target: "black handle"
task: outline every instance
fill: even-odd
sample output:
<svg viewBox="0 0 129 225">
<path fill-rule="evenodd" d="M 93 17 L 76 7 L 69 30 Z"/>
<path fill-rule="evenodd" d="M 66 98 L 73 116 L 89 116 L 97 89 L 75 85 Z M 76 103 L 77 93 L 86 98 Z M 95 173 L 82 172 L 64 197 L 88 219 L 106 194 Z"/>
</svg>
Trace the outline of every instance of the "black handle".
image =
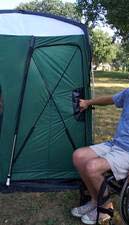
<svg viewBox="0 0 129 225">
<path fill-rule="evenodd" d="M 84 88 L 78 88 L 74 90 L 73 89 L 72 96 L 73 108 L 74 116 L 77 121 L 85 121 L 85 114 L 84 110 L 83 112 L 80 112 L 80 99 L 84 99 Z"/>
</svg>

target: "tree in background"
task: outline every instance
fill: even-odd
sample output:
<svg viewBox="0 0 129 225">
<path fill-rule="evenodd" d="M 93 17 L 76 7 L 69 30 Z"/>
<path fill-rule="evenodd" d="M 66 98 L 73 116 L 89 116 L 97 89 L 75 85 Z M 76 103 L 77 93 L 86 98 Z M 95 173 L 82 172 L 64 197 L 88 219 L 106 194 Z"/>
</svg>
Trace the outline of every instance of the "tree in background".
<svg viewBox="0 0 129 225">
<path fill-rule="evenodd" d="M 98 0 L 78 0 L 78 4 L 77 8 L 79 13 L 81 13 L 84 19 L 85 23 L 87 26 L 92 28 L 95 27 L 96 23 L 97 20 L 101 18 L 101 6 L 102 5 L 98 4 Z"/>
<path fill-rule="evenodd" d="M 127 0 L 100 0 L 100 3 L 105 10 L 105 15 L 104 13 L 107 23 L 109 24 L 117 29 L 117 34 L 123 37 L 124 40 L 127 40 L 129 37 L 129 1 Z"/>
<path fill-rule="evenodd" d="M 33 11 L 49 13 L 62 16 L 66 16 L 64 17 L 75 19 L 79 21 L 81 20 L 81 12 L 78 11 L 76 7 L 76 4 L 68 2 L 64 3 L 60 0 L 42 0 L 36 1 L 38 0 L 34 0 L 28 3 L 22 3 L 16 8 L 18 9 L 25 10 L 29 10 Z"/>
<path fill-rule="evenodd" d="M 129 0 L 78 0 L 78 10 L 84 14 L 86 22 L 87 24 L 92 23 L 93 26 L 99 21 L 105 22 L 111 25 L 112 28 L 116 28 L 116 34 L 122 37 L 124 42 L 128 42 L 129 38 Z"/>
<path fill-rule="evenodd" d="M 112 39 L 108 34 L 108 33 L 101 31 L 103 30 L 97 29 L 93 29 L 95 30 L 92 30 L 91 40 L 93 52 L 93 62 L 96 66 L 96 68 L 98 67 L 100 63 L 112 63 L 112 62 L 116 57 L 118 49 L 116 45 L 113 42 L 112 44 Z"/>
<path fill-rule="evenodd" d="M 120 48 L 115 59 L 114 60 L 115 65 L 121 65 L 125 68 L 128 69 L 129 61 L 129 0 L 78 0 L 78 9 L 79 13 L 83 12 L 82 13 L 85 19 L 86 24 L 90 27 L 91 31 L 100 21 L 105 24 L 106 23 L 110 25 L 111 27 L 115 29 L 115 34 L 113 38 L 113 43 L 117 37 L 121 38 L 121 45 L 117 45 L 117 49 Z"/>
<path fill-rule="evenodd" d="M 118 71 L 121 70 L 124 72 L 128 72 L 127 71 L 129 72 L 129 52 L 128 54 L 124 47 L 120 44 L 115 44 L 118 46 L 117 51 L 116 57 L 117 58 L 113 59 L 113 63 L 112 63 L 114 68 L 116 68 L 114 69 Z"/>
</svg>

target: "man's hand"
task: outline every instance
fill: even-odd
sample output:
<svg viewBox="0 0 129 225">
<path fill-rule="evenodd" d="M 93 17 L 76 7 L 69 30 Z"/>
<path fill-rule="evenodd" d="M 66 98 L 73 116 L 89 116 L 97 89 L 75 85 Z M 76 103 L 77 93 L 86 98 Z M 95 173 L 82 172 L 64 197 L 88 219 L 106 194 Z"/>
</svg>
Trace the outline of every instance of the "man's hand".
<svg viewBox="0 0 129 225">
<path fill-rule="evenodd" d="M 89 105 L 89 100 L 80 99 L 80 112 L 82 112 L 88 108 L 90 104 Z"/>
<path fill-rule="evenodd" d="M 95 105 L 105 106 L 106 105 L 113 105 L 114 103 L 112 96 L 101 96 L 103 97 L 99 97 L 87 100 L 82 99 L 81 98 L 79 103 L 80 107 L 80 112 L 82 112 L 90 106 Z"/>
</svg>

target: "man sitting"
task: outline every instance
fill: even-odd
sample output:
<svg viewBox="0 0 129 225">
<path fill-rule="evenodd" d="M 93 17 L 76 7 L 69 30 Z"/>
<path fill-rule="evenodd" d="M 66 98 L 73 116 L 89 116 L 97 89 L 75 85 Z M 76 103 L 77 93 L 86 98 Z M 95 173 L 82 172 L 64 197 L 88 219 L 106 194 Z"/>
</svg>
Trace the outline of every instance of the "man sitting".
<svg viewBox="0 0 129 225">
<path fill-rule="evenodd" d="M 73 162 L 86 186 L 91 196 L 91 201 L 80 207 L 71 209 L 72 216 L 80 217 L 82 222 L 85 224 L 95 224 L 97 215 L 97 198 L 100 187 L 104 180 L 104 173 L 111 169 L 117 181 L 118 180 L 123 179 L 127 176 L 129 169 L 129 88 L 127 88 L 113 96 L 108 96 L 100 97 L 88 100 L 80 99 L 80 111 L 83 111 L 92 105 L 110 105 L 114 104 L 118 107 L 123 109 L 119 121 L 114 138 L 110 141 L 105 142 L 100 144 L 92 145 L 88 147 L 83 147 L 76 150 L 73 155 Z M 109 216 L 105 214 L 100 214 L 100 221 L 108 218 Z M 111 206 L 111 202 L 105 202 L 104 206 L 107 207 Z M 104 195 L 107 196 L 108 194 L 108 190 L 106 190 Z"/>
</svg>

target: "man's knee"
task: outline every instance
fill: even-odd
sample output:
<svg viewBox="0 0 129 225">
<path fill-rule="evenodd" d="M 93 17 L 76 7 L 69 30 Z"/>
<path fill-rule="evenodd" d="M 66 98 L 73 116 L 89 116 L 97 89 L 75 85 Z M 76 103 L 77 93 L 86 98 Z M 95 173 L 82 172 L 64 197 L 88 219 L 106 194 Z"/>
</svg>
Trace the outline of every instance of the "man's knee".
<svg viewBox="0 0 129 225">
<path fill-rule="evenodd" d="M 73 162 L 75 166 L 77 166 L 81 164 L 82 162 L 83 164 L 84 159 L 87 158 L 87 155 L 85 151 L 84 150 L 84 148 L 80 148 L 76 150 L 75 150 L 73 154 Z M 85 147 L 85 150 L 88 150 L 88 146 L 86 149 Z"/>
<path fill-rule="evenodd" d="M 80 165 L 80 162 L 82 158 L 82 152 L 81 148 L 76 150 L 75 150 L 73 154 L 73 162 L 76 167 L 79 163 Z"/>
</svg>

